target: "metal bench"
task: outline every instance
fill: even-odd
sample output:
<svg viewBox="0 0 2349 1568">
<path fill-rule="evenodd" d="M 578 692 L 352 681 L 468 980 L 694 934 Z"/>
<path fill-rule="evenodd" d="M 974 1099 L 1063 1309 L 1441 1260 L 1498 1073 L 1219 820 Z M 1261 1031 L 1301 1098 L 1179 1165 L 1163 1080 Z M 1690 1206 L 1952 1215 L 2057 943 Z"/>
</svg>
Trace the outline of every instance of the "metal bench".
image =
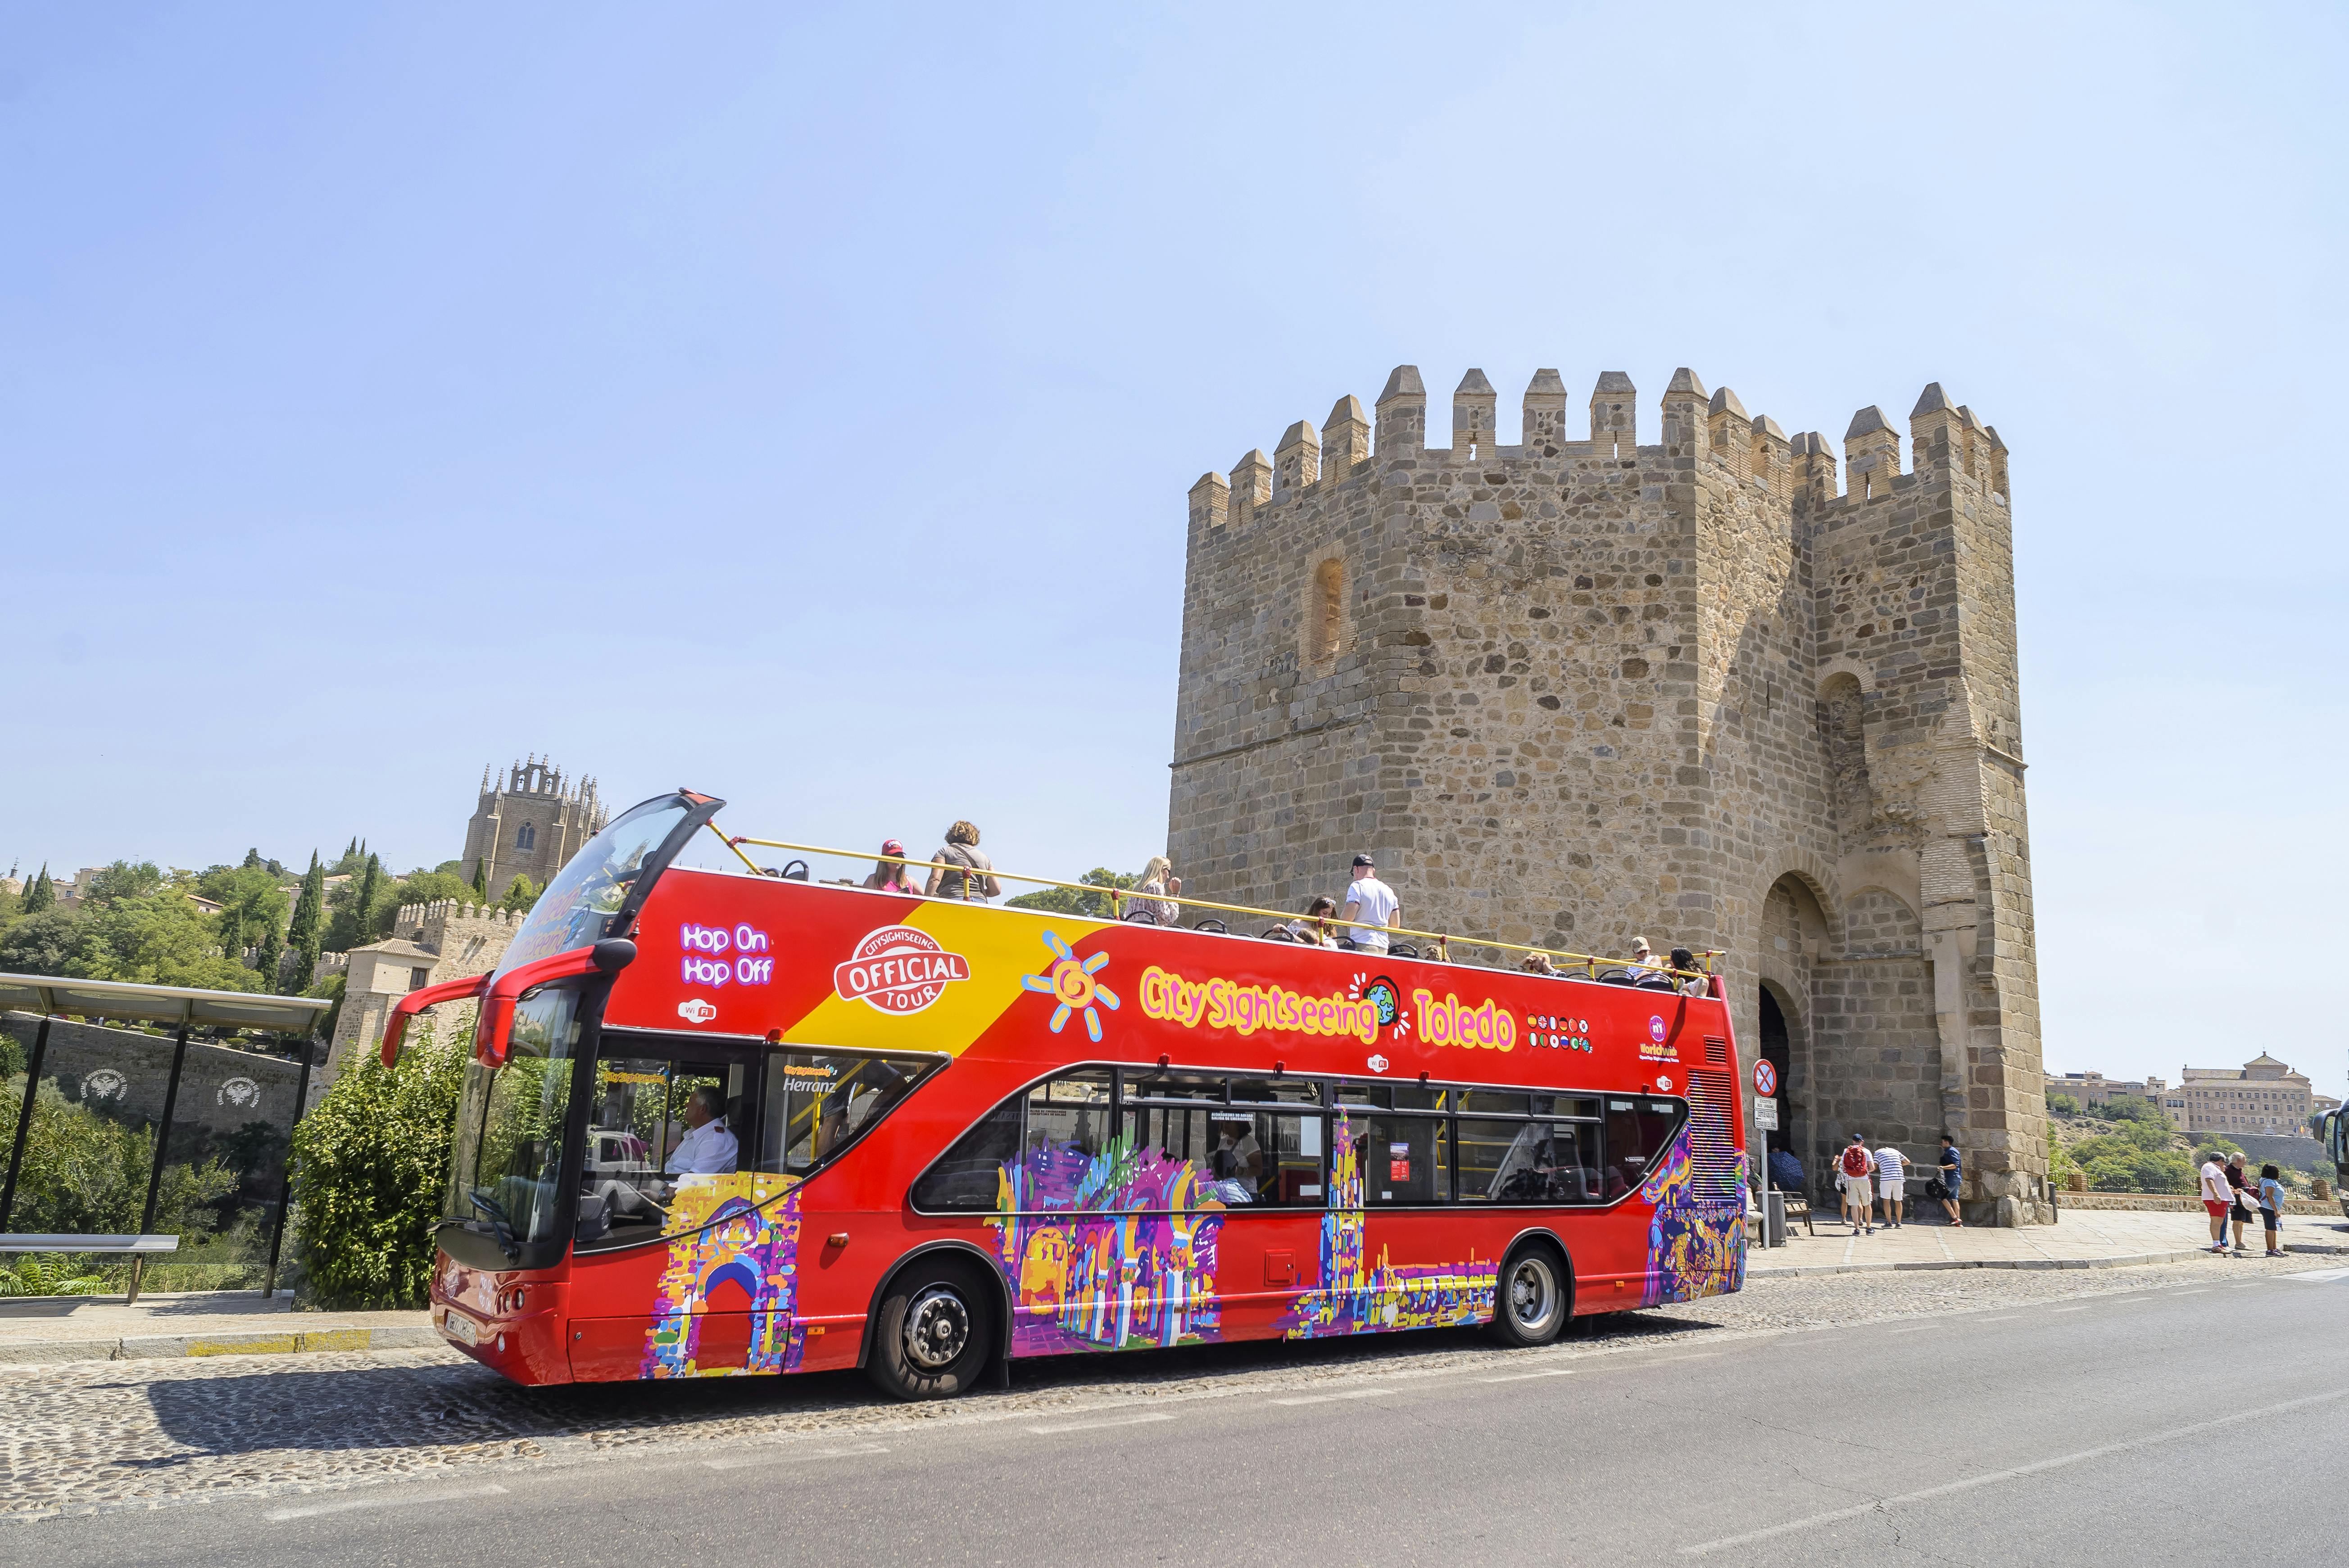
<svg viewBox="0 0 2349 1568">
<path fill-rule="evenodd" d="M 0 1233 L 0 1253 L 49 1253 L 128 1255 L 132 1261 L 126 1304 L 136 1304 L 145 1257 L 177 1252 L 181 1238 L 176 1234 L 112 1234 Z"/>
</svg>

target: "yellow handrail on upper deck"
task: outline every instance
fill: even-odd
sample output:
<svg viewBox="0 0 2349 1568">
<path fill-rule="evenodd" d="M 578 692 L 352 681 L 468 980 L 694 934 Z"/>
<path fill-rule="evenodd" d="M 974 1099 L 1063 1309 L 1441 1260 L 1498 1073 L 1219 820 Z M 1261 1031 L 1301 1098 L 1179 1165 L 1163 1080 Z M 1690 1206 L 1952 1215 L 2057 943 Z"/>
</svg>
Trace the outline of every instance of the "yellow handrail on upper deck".
<svg viewBox="0 0 2349 1568">
<path fill-rule="evenodd" d="M 756 875 L 771 875 L 741 851 L 745 844 L 858 861 L 874 860 L 890 864 L 965 873 L 965 894 L 977 878 L 985 875 L 1108 898 L 1113 910 L 1128 898 L 1173 903 L 1184 907 L 1262 917 L 1285 926 L 1305 918 L 1270 910 L 1163 893 L 1149 893 L 1040 877 L 990 868 L 985 872 L 954 864 L 745 836 L 728 836 L 712 822 L 709 825 Z M 1449 963 L 1448 944 L 1453 941 L 1525 954 L 1539 954 L 1550 961 L 1585 969 L 1588 977 L 1595 979 L 1600 967 L 1632 968 L 1632 961 L 1599 957 L 1484 938 L 1391 927 L 1388 934 L 1428 940 L 1437 944 L 1436 962 Z M 1711 961 L 1721 956 L 1723 950 L 1705 950 L 1698 955 L 1708 966 L 1701 970 L 1682 971 L 1658 965 L 1655 972 L 1685 979 L 1708 980 L 1713 976 Z M 1347 924 L 1341 916 L 1330 916 L 1320 923 L 1330 925 Z"/>
</svg>

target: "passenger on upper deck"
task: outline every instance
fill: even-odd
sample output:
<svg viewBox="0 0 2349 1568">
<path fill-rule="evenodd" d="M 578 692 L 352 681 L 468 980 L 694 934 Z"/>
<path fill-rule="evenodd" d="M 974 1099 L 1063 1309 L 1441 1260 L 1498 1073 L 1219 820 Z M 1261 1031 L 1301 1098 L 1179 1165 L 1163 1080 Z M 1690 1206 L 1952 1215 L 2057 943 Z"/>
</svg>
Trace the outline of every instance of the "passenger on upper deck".
<svg viewBox="0 0 2349 1568">
<path fill-rule="evenodd" d="M 1136 906 L 1150 913 L 1160 925 L 1174 925 L 1179 921 L 1180 906 L 1173 901 L 1181 892 L 1182 880 L 1174 874 L 1170 861 L 1164 855 L 1154 855 L 1147 861 L 1134 889 Z"/>
<path fill-rule="evenodd" d="M 1557 973 L 1547 953 L 1535 952 L 1526 956 L 1521 965 L 1521 969 L 1526 973 L 1542 975 L 1556 976 Z"/>
<path fill-rule="evenodd" d="M 1384 953 L 1389 949 L 1389 931 L 1396 925 L 1400 906 L 1398 897 L 1392 889 L 1376 876 L 1373 860 L 1368 853 L 1358 853 L 1353 860 L 1353 881 L 1346 895 L 1345 911 L 1348 931 L 1342 945 L 1350 949 Z"/>
<path fill-rule="evenodd" d="M 1681 973 L 1682 976 L 1692 976 L 1698 966 L 1693 952 L 1682 945 L 1671 949 L 1669 964 L 1671 969 Z M 1706 995 L 1711 992 L 1708 984 L 1701 977 L 1674 977 L 1675 988 L 1689 995 Z"/>
<path fill-rule="evenodd" d="M 723 1093 L 711 1084 L 697 1087 L 689 1097 L 685 1113 L 688 1130 L 669 1157 L 665 1169 L 669 1175 L 731 1173 L 738 1169 L 739 1149 L 737 1139 L 723 1120 L 726 1106 Z"/>
<path fill-rule="evenodd" d="M 947 832 L 945 844 L 929 858 L 945 865 L 931 871 L 924 892 L 930 895 L 977 902 L 1000 896 L 1002 890 L 988 859 L 976 849 L 981 836 L 978 826 L 967 820 L 957 820 Z"/>
<path fill-rule="evenodd" d="M 1314 898 L 1302 916 L 1287 923 L 1287 928 L 1299 943 L 1332 949 L 1340 944 L 1330 924 L 1337 910 L 1334 901 L 1325 894 Z"/>
<path fill-rule="evenodd" d="M 885 840 L 881 849 L 882 855 L 872 872 L 862 885 L 866 888 L 897 893 L 918 894 L 924 891 L 918 881 L 905 863 L 905 850 L 900 840 Z"/>
</svg>

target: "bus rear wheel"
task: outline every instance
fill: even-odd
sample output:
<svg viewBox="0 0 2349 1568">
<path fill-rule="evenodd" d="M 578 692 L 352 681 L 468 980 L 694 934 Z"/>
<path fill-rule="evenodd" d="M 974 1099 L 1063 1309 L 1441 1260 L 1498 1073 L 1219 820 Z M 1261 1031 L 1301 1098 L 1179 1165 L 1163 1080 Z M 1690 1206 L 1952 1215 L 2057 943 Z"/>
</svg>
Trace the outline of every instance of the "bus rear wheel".
<svg viewBox="0 0 2349 1568">
<path fill-rule="evenodd" d="M 993 1312 L 988 1295 L 971 1269 L 944 1261 L 934 1263 L 918 1262 L 903 1271 L 885 1290 L 875 1322 L 874 1343 L 867 1362 L 868 1376 L 885 1394 L 905 1401 L 952 1398 L 972 1387 L 988 1359 L 994 1343 Z"/>
<path fill-rule="evenodd" d="M 1570 1301 L 1564 1263 L 1551 1247 L 1534 1242 L 1513 1253 L 1501 1269 L 1497 1282 L 1492 1335 L 1500 1343 L 1510 1347 L 1531 1347 L 1548 1344 L 1557 1337 L 1569 1315 Z"/>
</svg>

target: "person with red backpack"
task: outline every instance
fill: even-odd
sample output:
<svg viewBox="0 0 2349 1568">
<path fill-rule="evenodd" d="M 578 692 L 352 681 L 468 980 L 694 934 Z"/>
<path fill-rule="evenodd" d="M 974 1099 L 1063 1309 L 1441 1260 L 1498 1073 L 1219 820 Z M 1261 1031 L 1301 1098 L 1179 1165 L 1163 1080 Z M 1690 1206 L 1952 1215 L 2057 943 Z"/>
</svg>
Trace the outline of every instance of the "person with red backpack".
<svg viewBox="0 0 2349 1568">
<path fill-rule="evenodd" d="M 1878 1165 L 1866 1145 L 1864 1133 L 1854 1131 L 1838 1160 L 1839 1181 L 1843 1188 L 1846 1214 L 1856 1233 L 1872 1234 L 1873 1193 L 1871 1178 Z"/>
</svg>

